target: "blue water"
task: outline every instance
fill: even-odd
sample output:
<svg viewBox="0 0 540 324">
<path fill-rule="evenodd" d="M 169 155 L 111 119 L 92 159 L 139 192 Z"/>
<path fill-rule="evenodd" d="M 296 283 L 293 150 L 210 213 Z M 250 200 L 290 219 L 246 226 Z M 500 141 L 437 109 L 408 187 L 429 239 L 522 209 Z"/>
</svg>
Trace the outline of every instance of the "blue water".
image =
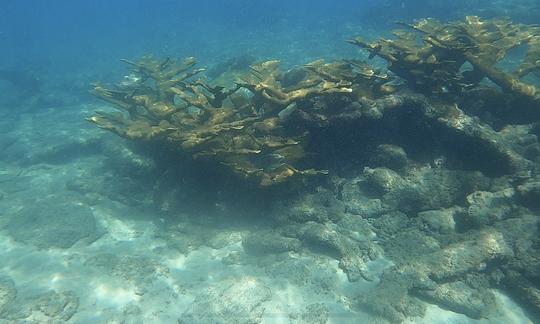
<svg viewBox="0 0 540 324">
<path fill-rule="evenodd" d="M 294 167 L 322 169 L 325 176 L 264 190 L 215 166 L 178 153 L 168 141 L 129 141 L 86 121 L 98 111 L 117 112 L 114 106 L 89 94 L 96 81 L 128 97 L 134 94 L 113 84 L 136 77 L 121 60 L 135 60 L 146 55 L 176 58 L 197 57 L 197 66 L 206 68 L 207 80 L 222 77 L 231 85 L 234 80 L 226 72 L 250 72 L 248 65 L 268 60 L 281 60 L 283 77 L 302 78 L 302 65 L 321 59 L 330 62 L 346 59 L 366 60 L 382 75 L 394 77 L 385 60 L 346 42 L 359 35 L 368 41 L 391 36 L 399 22 L 411 23 L 427 17 L 446 22 L 477 14 L 483 18 L 508 17 L 517 24 L 540 24 L 540 3 L 536 0 L 466 0 L 444 1 L 398 0 L 365 1 L 359 0 L 116 0 L 0 0 L 0 324 L 7 323 L 358 323 L 387 322 L 436 323 L 538 323 L 540 287 L 540 174 L 540 100 L 513 93 L 496 81 L 487 79 L 449 100 L 447 87 L 436 88 L 432 97 L 403 78 L 391 79 L 390 86 L 404 87 L 403 96 L 411 100 L 384 114 L 376 109 L 401 99 L 392 95 L 350 99 L 348 93 L 362 97 L 362 88 L 324 99 L 298 100 L 300 109 L 316 113 L 285 126 L 303 140 L 309 136 L 305 161 Z M 528 47 L 518 47 L 496 66 L 504 71 L 518 68 Z M 277 109 L 242 88 L 258 117 Z M 540 60 L 522 82 L 538 88 L 540 84 Z M 332 113 L 355 106 L 363 112 L 334 119 Z M 415 101 L 406 96 L 412 93 L 427 99 Z M 283 156 L 273 153 L 270 157 L 281 164 Z M 279 112 L 295 106 L 287 103 Z M 362 121 L 346 120 L 361 115 Z"/>
<path fill-rule="evenodd" d="M 343 39 L 354 31 L 347 31 L 347 26 L 356 23 L 364 6 L 345 1 L 339 4 L 323 3 L 316 5 L 310 1 L 296 1 L 289 5 L 287 1 L 254 2 L 250 1 L 200 1 L 193 3 L 182 1 L 59 1 L 52 4 L 46 1 L 4 1 L 0 10 L 3 18 L 0 26 L 2 41 L 2 60 L 4 64 L 13 66 L 22 65 L 32 68 L 47 68 L 83 69 L 91 65 L 95 68 L 108 68 L 114 65 L 119 57 L 137 57 L 151 52 L 160 55 L 197 56 L 203 61 L 217 60 L 247 52 L 263 57 L 275 57 L 283 53 L 289 57 L 307 55 L 302 52 L 309 48 L 314 51 L 308 55 L 331 55 L 337 51 L 346 51 L 348 47 L 343 43 Z M 322 44 L 321 38 L 333 40 L 331 44 Z M 291 55 L 290 51 L 302 51 Z"/>
<path fill-rule="evenodd" d="M 310 1 L 306 0 L 290 1 L 223 1 L 219 0 L 185 1 L 63 1 L 20 1 L 4 0 L 0 8 L 0 39 L 2 48 L 1 59 L 3 67 L 24 67 L 28 69 L 51 70 L 68 75 L 73 72 L 104 71 L 117 68 L 117 59 L 126 57 L 131 58 L 150 53 L 157 55 L 196 56 L 203 62 L 214 62 L 247 52 L 261 58 L 278 58 L 289 61 L 293 64 L 304 63 L 311 58 L 353 56 L 356 51 L 343 41 L 367 29 L 391 26 L 396 20 L 427 16 L 434 16 L 454 18 L 465 9 L 451 5 L 449 11 L 441 11 L 438 6 L 431 12 L 425 12 L 424 5 L 414 1 Z"/>
<path fill-rule="evenodd" d="M 204 0 L 195 2 L 185 1 L 74 1 L 60 0 L 53 3 L 39 0 L 23 1 L 5 0 L 0 7 L 0 43 L 2 47 L 0 68 L 22 68 L 38 71 L 42 74 L 63 74 L 64 78 L 83 73 L 98 73 L 102 75 L 119 70 L 118 58 L 133 58 L 152 53 L 159 56 L 195 56 L 204 64 L 212 64 L 238 55 L 247 53 L 261 59 L 278 58 L 291 64 L 301 64 L 317 58 L 353 57 L 359 52 L 343 41 L 358 34 L 372 35 L 394 28 L 397 21 L 408 21 L 422 17 L 436 17 L 444 19 L 453 19 L 468 14 L 483 12 L 482 2 L 458 1 L 443 6 L 437 1 L 351 1 L 310 1 L 306 0 L 290 1 L 239 1 Z"/>
</svg>

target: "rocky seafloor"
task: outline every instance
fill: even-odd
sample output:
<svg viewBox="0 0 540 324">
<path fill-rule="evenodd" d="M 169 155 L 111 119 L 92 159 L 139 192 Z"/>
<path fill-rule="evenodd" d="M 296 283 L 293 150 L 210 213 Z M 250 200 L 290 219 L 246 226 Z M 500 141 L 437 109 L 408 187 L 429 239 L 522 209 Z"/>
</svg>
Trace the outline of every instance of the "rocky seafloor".
<svg viewBox="0 0 540 324">
<path fill-rule="evenodd" d="M 4 113 L 0 122 L 0 323 L 331 323 L 403 322 L 418 323 L 534 323 L 539 319 L 540 293 L 538 286 L 540 254 L 538 203 L 540 199 L 540 179 L 532 175 L 520 177 L 487 176 L 479 171 L 447 168 L 448 155 L 421 163 L 410 157 L 408 149 L 391 143 L 378 145 L 363 165 L 346 174 L 337 172 L 324 180 L 288 194 L 255 193 L 216 175 L 209 176 L 206 169 L 166 158 L 150 159 L 152 148 L 139 147 L 91 126 L 83 119 L 98 107 L 92 102 L 71 102 L 21 114 Z M 533 126 L 518 126 L 503 130 L 531 157 L 538 156 L 539 147 Z"/>
</svg>

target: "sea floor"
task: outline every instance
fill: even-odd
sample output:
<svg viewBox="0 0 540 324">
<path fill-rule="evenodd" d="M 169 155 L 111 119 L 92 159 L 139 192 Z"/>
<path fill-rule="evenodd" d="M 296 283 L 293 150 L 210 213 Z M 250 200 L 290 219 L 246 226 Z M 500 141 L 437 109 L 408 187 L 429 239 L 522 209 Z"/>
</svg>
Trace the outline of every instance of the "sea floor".
<svg viewBox="0 0 540 324">
<path fill-rule="evenodd" d="M 244 251 L 241 239 L 257 226 L 248 223 L 226 226 L 211 223 L 213 215 L 198 215 L 198 221 L 185 214 L 172 215 L 158 211 L 144 192 L 131 178 L 119 176 L 124 162 L 120 160 L 128 146 L 126 142 L 87 123 L 84 118 L 99 107 L 92 104 L 79 103 L 73 106 L 55 107 L 14 116 L 5 114 L 0 121 L 0 323 L 271 323 L 372 323 L 376 320 L 353 305 L 355 298 L 374 288 L 382 271 L 393 262 L 381 257 L 368 263 L 367 270 L 373 281 L 360 280 L 350 283 L 335 259 L 325 255 L 305 251 L 255 256 Z M 411 318 L 408 323 L 532 323 L 518 306 L 501 292 L 494 292 L 500 307 L 497 315 L 488 319 L 476 320 L 429 304 L 424 318 Z M 130 164 L 142 164 L 148 163 L 141 160 Z"/>
</svg>

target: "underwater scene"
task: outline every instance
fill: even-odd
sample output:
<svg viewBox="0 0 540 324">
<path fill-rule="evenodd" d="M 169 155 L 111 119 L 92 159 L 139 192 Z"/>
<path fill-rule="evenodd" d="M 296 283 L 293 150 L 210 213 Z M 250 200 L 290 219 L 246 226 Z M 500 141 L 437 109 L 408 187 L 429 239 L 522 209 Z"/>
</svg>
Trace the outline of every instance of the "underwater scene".
<svg viewBox="0 0 540 324">
<path fill-rule="evenodd" d="M 115 0 L 0 0 L 0 299 L 0 323 L 299 323 L 460 323 L 540 323 L 540 2 L 536 0 L 373 1 L 349 0 Z"/>
</svg>

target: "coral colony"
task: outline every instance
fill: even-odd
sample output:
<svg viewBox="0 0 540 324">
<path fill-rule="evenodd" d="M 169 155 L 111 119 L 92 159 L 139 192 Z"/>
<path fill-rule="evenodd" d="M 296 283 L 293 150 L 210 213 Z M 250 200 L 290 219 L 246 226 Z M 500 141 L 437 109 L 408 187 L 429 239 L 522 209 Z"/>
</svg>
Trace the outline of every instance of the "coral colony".
<svg viewBox="0 0 540 324">
<path fill-rule="evenodd" d="M 388 62 L 388 72 L 378 70 L 361 61 L 313 62 L 300 68 L 287 71 L 280 70 L 278 61 L 268 61 L 253 65 L 248 73 L 237 75 L 234 86 L 227 88 L 200 77 L 205 70 L 195 68 L 195 58 L 188 58 L 179 62 L 168 58 L 161 60 L 146 57 L 136 62 L 122 60 L 132 67 L 132 75 L 117 86 L 109 88 L 96 83 L 91 93 L 111 103 L 123 113 L 97 112 L 90 121 L 125 138 L 158 142 L 193 158 L 212 161 L 247 179 L 253 179 L 263 187 L 285 182 L 292 178 L 326 174 L 327 170 L 303 169 L 298 166 L 311 152 L 307 152 L 311 127 L 333 128 L 341 121 L 357 122 L 383 118 L 385 114 L 404 108 L 418 110 L 426 125 L 434 124 L 482 145 L 502 162 L 501 167 L 510 172 L 518 172 L 525 162 L 520 155 L 505 144 L 488 124 L 473 118 L 460 110 L 458 103 L 486 93 L 502 98 L 500 110 L 511 110 L 516 101 L 534 111 L 540 104 L 540 94 L 535 86 L 523 80 L 529 73 L 540 70 L 540 27 L 516 24 L 506 19 L 481 20 L 477 17 L 466 17 L 464 21 L 444 23 L 431 19 L 424 19 L 410 25 L 405 23 L 406 30 L 395 30 L 395 39 L 380 39 L 368 44 L 358 37 L 349 42 L 368 51 L 371 58 L 377 56 Z M 510 49 L 528 44 L 526 56 L 514 72 L 505 71 L 497 66 Z"/>
</svg>

